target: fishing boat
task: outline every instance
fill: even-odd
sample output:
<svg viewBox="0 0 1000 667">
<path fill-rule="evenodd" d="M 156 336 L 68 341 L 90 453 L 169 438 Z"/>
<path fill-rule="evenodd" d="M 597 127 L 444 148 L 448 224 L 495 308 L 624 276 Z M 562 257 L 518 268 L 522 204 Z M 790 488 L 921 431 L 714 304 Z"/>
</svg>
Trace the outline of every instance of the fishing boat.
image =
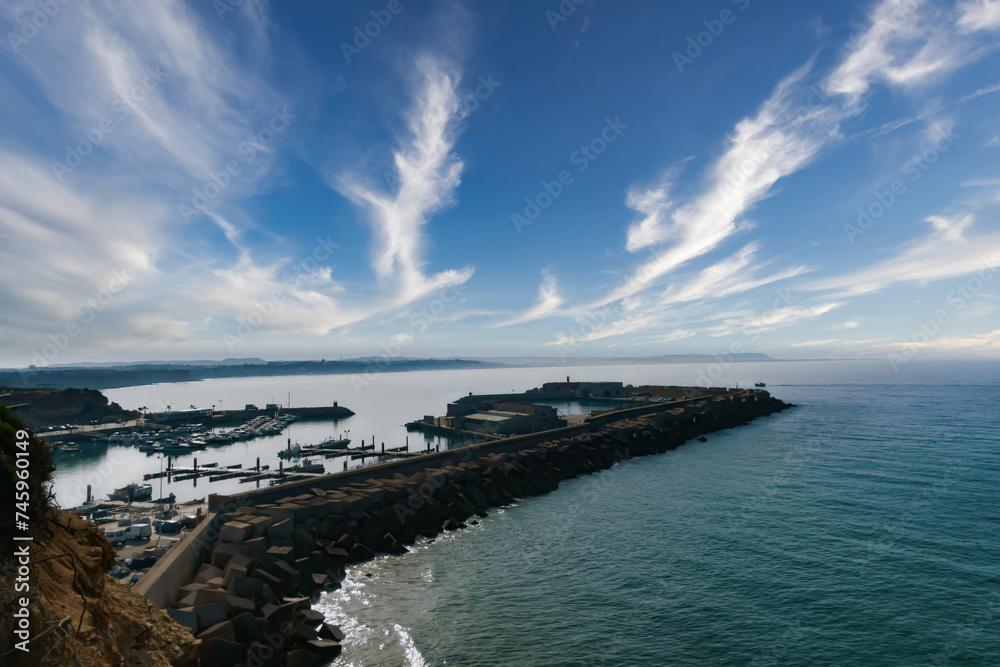
<svg viewBox="0 0 1000 667">
<path fill-rule="evenodd" d="M 113 493 L 108 494 L 109 500 L 121 500 L 132 501 L 152 498 L 152 485 L 148 484 L 141 485 L 134 483 L 117 489 Z"/>
<path fill-rule="evenodd" d="M 347 438 L 342 438 L 336 439 L 331 436 L 317 445 L 316 448 L 321 449 L 321 448 L 336 449 L 345 449 L 350 445 L 351 440 Z"/>
<path fill-rule="evenodd" d="M 297 442 L 295 445 L 288 448 L 284 450 L 279 451 L 278 454 L 279 458 L 298 458 L 301 454 L 301 447 Z"/>
<path fill-rule="evenodd" d="M 318 463 L 307 460 L 303 460 L 301 464 L 297 466 L 292 466 L 284 469 L 284 473 L 322 473 L 326 471 L 322 463 Z"/>
<path fill-rule="evenodd" d="M 156 450 L 161 452 L 164 454 L 172 456 L 180 456 L 197 451 L 197 449 L 185 443 L 176 443 L 172 444 L 164 445 Z"/>
<path fill-rule="evenodd" d="M 766 387 L 766 384 L 763 382 L 757 382 L 756 384 L 755 382 L 755 387 L 761 388 Z"/>
</svg>

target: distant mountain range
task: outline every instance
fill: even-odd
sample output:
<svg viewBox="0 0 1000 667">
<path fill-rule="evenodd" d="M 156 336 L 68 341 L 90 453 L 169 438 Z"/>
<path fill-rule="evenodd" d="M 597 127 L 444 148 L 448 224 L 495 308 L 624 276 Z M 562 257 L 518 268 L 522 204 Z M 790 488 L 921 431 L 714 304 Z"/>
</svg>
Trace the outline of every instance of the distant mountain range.
<svg viewBox="0 0 1000 667">
<path fill-rule="evenodd" d="M 363 357 L 345 360 L 267 361 L 258 358 L 176 361 L 149 361 L 125 363 L 79 363 L 40 368 L 0 370 L 0 387 L 29 388 L 33 387 L 102 389 L 158 383 L 183 382 L 212 378 L 269 376 L 307 374 L 342 374 L 474 368 L 518 367 L 554 367 L 598 365 L 693 363 L 712 363 L 722 358 L 736 362 L 776 361 L 765 354 L 745 353 L 728 355 L 665 355 L 650 357 L 570 357 L 564 360 L 558 357 L 504 357 L 461 359 Z"/>
<path fill-rule="evenodd" d="M 158 360 L 127 362 L 81 362 L 66 364 L 55 364 L 45 367 L 50 370 L 81 368 L 124 368 L 154 366 L 226 366 L 245 365 L 266 364 L 268 361 L 258 358 L 229 358 L 221 360 Z"/>
<path fill-rule="evenodd" d="M 522 357 L 477 357 L 478 360 L 500 364 L 507 366 L 549 366 L 578 365 L 614 365 L 660 363 L 711 363 L 716 362 L 723 358 L 737 362 L 756 362 L 779 361 L 769 356 L 761 353 L 741 353 L 737 354 L 714 355 L 704 354 L 672 354 L 655 356 L 633 357 L 581 357 L 571 356 L 564 359 L 557 357 L 526 356 Z"/>
</svg>

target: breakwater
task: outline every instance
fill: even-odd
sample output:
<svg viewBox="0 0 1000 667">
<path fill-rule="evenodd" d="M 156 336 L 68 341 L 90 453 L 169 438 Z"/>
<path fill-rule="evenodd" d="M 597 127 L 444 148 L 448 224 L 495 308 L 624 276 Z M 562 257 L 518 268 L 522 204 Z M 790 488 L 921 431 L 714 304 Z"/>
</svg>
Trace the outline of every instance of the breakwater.
<svg viewBox="0 0 1000 667">
<path fill-rule="evenodd" d="M 173 420 L 187 423 L 199 423 L 214 427 L 218 426 L 238 424 L 246 422 L 257 417 L 270 417 L 275 414 L 275 410 L 257 409 L 253 410 L 236 410 L 216 411 L 212 414 L 185 416 Z M 348 408 L 336 404 L 332 406 L 306 407 L 298 407 L 283 409 L 284 413 L 292 414 L 303 420 L 315 420 L 342 419 L 354 415 L 353 411 Z"/>
<path fill-rule="evenodd" d="M 613 466 L 619 460 L 665 452 L 713 431 L 738 426 L 790 406 L 761 391 L 739 391 L 678 404 L 649 405 L 598 416 L 576 426 L 447 451 L 233 496 L 211 498 L 210 516 L 150 570 L 135 588 L 151 599 L 203 640 L 200 646 L 202 660 L 209 664 L 306 664 L 314 658 L 329 659 L 339 653 L 342 634 L 309 608 L 309 595 L 340 582 L 347 564 L 366 561 L 379 553 L 400 553 L 419 536 L 432 537 L 443 531 L 463 528 L 465 520 L 522 497 L 550 492 L 561 480 Z"/>
</svg>

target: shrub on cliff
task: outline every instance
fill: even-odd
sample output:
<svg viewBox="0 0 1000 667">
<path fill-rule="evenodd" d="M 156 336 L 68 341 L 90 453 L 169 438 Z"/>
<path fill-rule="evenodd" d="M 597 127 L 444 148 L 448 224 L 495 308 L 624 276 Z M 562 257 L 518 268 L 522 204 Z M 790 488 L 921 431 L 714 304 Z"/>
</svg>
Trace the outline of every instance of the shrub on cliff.
<svg viewBox="0 0 1000 667">
<path fill-rule="evenodd" d="M 27 513 L 29 526 L 37 526 L 51 505 L 50 487 L 54 467 L 48 443 L 30 433 L 26 439 L 17 437 L 20 431 L 22 436 L 28 433 L 28 427 L 5 406 L 0 405 L 0 544 L 11 544 L 15 529 L 15 512 Z M 17 464 L 18 452 L 26 452 L 28 463 L 27 468 L 19 468 Z M 24 496 L 16 494 L 25 490 L 27 494 L 26 504 L 23 500 Z M 27 448 L 18 445 L 27 441 Z M 23 471 L 28 471 L 25 480 Z M 19 480 L 27 483 L 18 485 Z"/>
</svg>

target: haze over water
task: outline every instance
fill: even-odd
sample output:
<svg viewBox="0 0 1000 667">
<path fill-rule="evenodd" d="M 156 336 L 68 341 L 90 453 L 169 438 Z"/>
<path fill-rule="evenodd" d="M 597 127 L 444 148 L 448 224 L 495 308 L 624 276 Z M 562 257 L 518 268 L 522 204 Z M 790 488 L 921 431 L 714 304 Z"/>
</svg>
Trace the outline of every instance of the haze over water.
<svg viewBox="0 0 1000 667">
<path fill-rule="evenodd" d="M 799 407 L 661 455 L 627 461 L 600 473 L 563 482 L 557 491 L 492 513 L 478 525 L 418 546 L 406 556 L 383 558 L 351 569 L 341 590 L 324 594 L 317 607 L 349 633 L 338 666 L 431 665 L 756 665 L 1000 665 L 1000 468 L 997 445 L 1000 422 L 1000 363 L 911 363 L 894 374 L 886 362 L 787 362 L 734 365 L 718 382 L 730 385 L 766 380 L 769 392 Z M 563 377 L 685 384 L 704 368 L 699 364 L 429 372 L 385 375 L 357 396 L 345 375 L 228 380 L 112 390 L 107 393 L 127 407 L 147 404 L 158 394 L 201 406 L 212 396 L 234 402 L 265 402 L 264 390 L 338 401 L 359 413 L 336 426 L 395 443 L 406 432 L 398 425 L 426 413 L 441 414 L 445 403 L 467 392 L 518 390 Z"/>
</svg>

